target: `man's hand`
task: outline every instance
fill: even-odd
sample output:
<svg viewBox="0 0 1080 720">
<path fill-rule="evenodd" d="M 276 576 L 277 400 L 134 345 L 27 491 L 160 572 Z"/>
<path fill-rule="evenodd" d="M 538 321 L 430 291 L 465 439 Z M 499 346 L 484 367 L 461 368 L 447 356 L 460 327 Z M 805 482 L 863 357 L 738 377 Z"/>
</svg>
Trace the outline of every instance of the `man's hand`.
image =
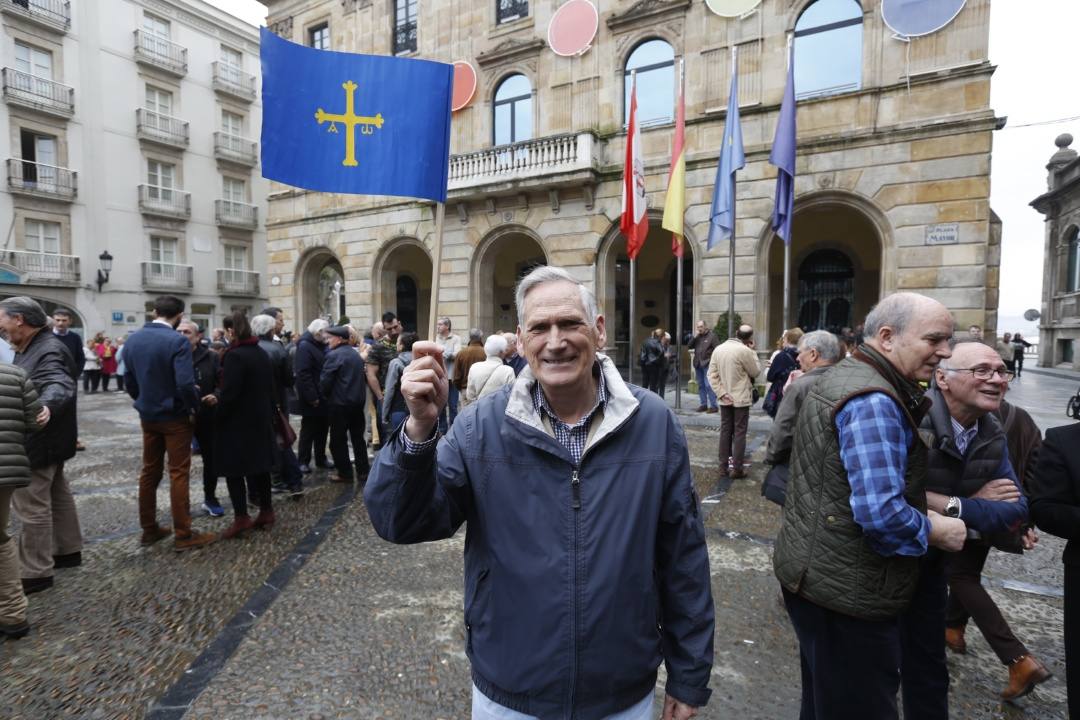
<svg viewBox="0 0 1080 720">
<path fill-rule="evenodd" d="M 39 427 L 44 427 L 49 421 L 51 417 L 51 409 L 47 406 L 42 406 L 41 410 L 35 419 Z"/>
<path fill-rule="evenodd" d="M 719 397 L 719 401 L 723 404 L 732 404 L 734 401 L 733 397 L 728 393 L 724 393 Z"/>
<path fill-rule="evenodd" d="M 448 385 L 442 351 L 438 344 L 428 341 L 418 341 L 413 346 L 413 360 L 403 373 L 401 380 L 401 392 L 410 414 L 404 430 L 413 442 L 423 442 L 429 438 L 448 399 Z"/>
<path fill-rule="evenodd" d="M 941 515 L 930 509 L 927 514 L 931 526 L 928 540 L 929 544 L 950 552 L 957 552 L 962 549 L 966 538 L 966 526 L 963 520 L 956 518 L 952 518 Z"/>
<path fill-rule="evenodd" d="M 1014 481 L 1008 478 L 1002 478 L 988 481 L 971 497 L 992 501 L 1017 502 L 1020 498 L 1020 492 Z"/>
<path fill-rule="evenodd" d="M 1033 550 L 1039 540 L 1037 532 L 1034 528 L 1028 528 L 1021 537 L 1023 550 Z"/>
<path fill-rule="evenodd" d="M 201 397 L 201 403 L 212 408 L 218 404 L 218 398 L 213 394 L 209 394 Z"/>
<path fill-rule="evenodd" d="M 686 720 L 697 715 L 697 708 L 685 704 L 681 702 L 669 695 L 665 696 L 662 720 Z"/>
</svg>

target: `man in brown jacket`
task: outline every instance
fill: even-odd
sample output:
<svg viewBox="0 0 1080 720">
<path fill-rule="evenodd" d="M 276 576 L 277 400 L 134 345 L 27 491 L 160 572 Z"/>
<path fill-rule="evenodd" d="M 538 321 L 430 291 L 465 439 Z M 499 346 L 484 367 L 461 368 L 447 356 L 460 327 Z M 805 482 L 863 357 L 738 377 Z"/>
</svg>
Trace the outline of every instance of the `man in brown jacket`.
<svg viewBox="0 0 1080 720">
<path fill-rule="evenodd" d="M 721 424 L 719 446 L 720 479 L 728 476 L 728 457 L 732 462 L 731 478 L 738 479 L 746 477 L 743 464 L 750 406 L 752 402 L 753 381 L 762 372 L 757 356 L 753 349 L 753 328 L 746 324 L 738 328 L 735 338 L 730 338 L 719 346 L 712 354 L 708 370 L 708 380 L 717 397 L 720 406 Z"/>
<path fill-rule="evenodd" d="M 472 328 L 469 333 L 468 345 L 458 352 L 454 365 L 451 381 L 463 396 L 467 389 L 469 371 L 475 363 L 485 361 L 487 356 L 484 349 L 484 338 L 482 332 L 476 328 Z"/>
</svg>

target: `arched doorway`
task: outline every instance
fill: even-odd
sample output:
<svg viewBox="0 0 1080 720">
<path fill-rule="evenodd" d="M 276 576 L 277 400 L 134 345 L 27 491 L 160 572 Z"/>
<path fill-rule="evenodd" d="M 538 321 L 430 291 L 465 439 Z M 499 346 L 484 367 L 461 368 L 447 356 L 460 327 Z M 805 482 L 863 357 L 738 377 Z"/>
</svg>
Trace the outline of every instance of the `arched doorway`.
<svg viewBox="0 0 1080 720">
<path fill-rule="evenodd" d="M 659 216 L 650 218 L 650 229 L 637 261 L 635 328 L 632 334 L 629 324 L 630 296 L 630 264 L 625 249 L 625 238 L 619 233 L 617 225 L 610 230 L 600 253 L 598 285 L 598 300 L 607 322 L 608 344 L 607 351 L 625 377 L 631 362 L 636 362 L 637 350 L 655 328 L 661 327 L 672 336 L 672 343 L 676 344 L 677 296 L 677 261 L 671 250 L 672 234 L 660 227 L 660 220 Z M 695 294 L 694 242 L 689 237 L 684 241 L 682 322 L 684 335 L 693 329 Z M 684 353 L 684 377 L 688 367 Z M 637 370 L 635 365 L 635 380 L 640 381 Z"/>
<path fill-rule="evenodd" d="M 315 248 L 301 259 L 296 274 L 298 279 L 296 300 L 299 313 L 295 323 L 298 328 L 305 328 L 313 319 L 322 318 L 335 325 L 345 314 L 345 303 L 346 291 L 344 274 L 340 261 L 330 248 Z"/>
<path fill-rule="evenodd" d="M 474 265 L 473 294 L 475 301 L 473 316 L 473 326 L 478 328 L 486 335 L 498 331 L 513 332 L 518 324 L 517 309 L 514 298 L 514 291 L 518 281 L 536 267 L 548 263 L 545 251 L 538 238 L 524 227 L 507 227 L 497 231 L 484 241 L 477 251 Z"/>
<path fill-rule="evenodd" d="M 432 261 L 425 247 L 415 238 L 401 238 L 392 242 L 385 248 L 376 273 L 377 283 L 373 316 L 378 320 L 385 311 L 392 311 L 398 316 L 405 331 L 419 332 L 423 338 L 428 332 L 430 320 L 430 304 L 432 280 Z"/>
<path fill-rule="evenodd" d="M 791 323 L 806 330 L 825 329 L 835 332 L 858 325 L 881 296 L 891 290 L 891 282 L 883 273 L 883 268 L 889 267 L 890 243 L 887 220 L 871 206 L 861 207 L 867 201 L 831 193 L 801 199 L 796 205 L 792 231 L 790 298 Z M 769 336 L 760 339 L 760 346 L 770 345 L 783 333 L 784 244 L 780 238 L 772 234 L 761 270 L 768 278 L 759 292 L 759 306 L 765 310 L 764 326 Z"/>
</svg>

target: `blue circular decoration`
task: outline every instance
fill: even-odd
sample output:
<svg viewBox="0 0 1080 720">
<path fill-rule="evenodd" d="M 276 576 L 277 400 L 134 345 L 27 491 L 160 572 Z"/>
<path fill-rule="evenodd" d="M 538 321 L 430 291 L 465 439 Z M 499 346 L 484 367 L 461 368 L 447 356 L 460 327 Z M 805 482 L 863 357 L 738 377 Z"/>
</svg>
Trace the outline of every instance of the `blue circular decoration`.
<svg viewBox="0 0 1080 720">
<path fill-rule="evenodd" d="M 930 34 L 939 30 L 951 22 L 961 12 L 966 0 L 882 0 L 881 7 L 883 20 L 896 34 L 905 37 L 916 37 Z"/>
</svg>

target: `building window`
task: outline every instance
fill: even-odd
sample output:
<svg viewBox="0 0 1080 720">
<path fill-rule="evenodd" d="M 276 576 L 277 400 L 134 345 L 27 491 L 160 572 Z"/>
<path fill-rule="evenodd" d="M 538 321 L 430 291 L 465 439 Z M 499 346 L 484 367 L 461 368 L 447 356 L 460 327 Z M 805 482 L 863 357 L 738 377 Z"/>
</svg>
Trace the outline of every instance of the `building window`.
<svg viewBox="0 0 1080 720">
<path fill-rule="evenodd" d="M 155 160 L 148 160 L 148 172 L 147 179 L 149 199 L 171 202 L 173 198 L 172 190 L 175 186 L 175 165 Z"/>
<path fill-rule="evenodd" d="M 15 42 L 15 69 L 21 72 L 41 78 L 49 79 L 53 78 L 51 53 L 33 46 L 24 44 L 20 42 Z"/>
<path fill-rule="evenodd" d="M 330 50 L 330 43 L 329 26 L 327 22 L 322 24 L 312 27 L 308 31 L 309 46 L 316 49 L 323 50 Z"/>
<path fill-rule="evenodd" d="M 629 122 L 630 100 L 632 84 L 632 74 L 636 76 L 637 120 L 639 127 L 672 122 L 675 96 L 674 81 L 674 52 L 672 46 L 663 40 L 653 39 L 639 44 L 630 55 L 626 64 L 624 76 L 624 125 Z"/>
<path fill-rule="evenodd" d="M 397 54 L 408 52 L 415 52 L 417 48 L 417 0 L 395 0 L 393 52 Z"/>
<path fill-rule="evenodd" d="M 530 82 L 524 75 L 514 74 L 502 81 L 496 90 L 493 106 L 494 145 L 498 146 L 531 139 L 533 130 L 532 95 Z"/>
<path fill-rule="evenodd" d="M 228 202 L 235 203 L 244 203 L 246 200 L 245 181 L 241 179 L 230 177 L 223 177 L 222 184 L 223 199 Z"/>
<path fill-rule="evenodd" d="M 240 245 L 223 245 L 224 257 L 223 267 L 226 281 L 232 283 L 240 283 L 244 281 L 244 276 L 247 270 L 247 247 Z"/>
<path fill-rule="evenodd" d="M 1067 241 L 1068 253 L 1066 281 L 1066 292 L 1074 292 L 1080 290 L 1080 229 L 1073 227 L 1069 232 Z"/>
<path fill-rule="evenodd" d="M 165 40 L 169 40 L 171 35 L 170 25 L 169 21 L 150 14 L 144 14 L 143 23 L 143 30 L 148 34 Z"/>
<path fill-rule="evenodd" d="M 222 110 L 221 117 L 221 130 L 226 134 L 238 137 L 243 137 L 243 116 L 226 110 Z"/>
<path fill-rule="evenodd" d="M 60 223 L 26 219 L 24 229 L 25 229 L 24 244 L 25 250 L 38 253 L 55 255 L 60 253 Z"/>
<path fill-rule="evenodd" d="M 168 91 L 160 89 L 147 84 L 145 93 L 146 95 L 145 108 L 153 112 L 161 115 L 172 116 L 172 93 Z"/>
<path fill-rule="evenodd" d="M 173 278 L 176 274 L 176 268 L 178 243 L 176 238 L 157 236 L 150 236 L 150 259 L 151 263 L 150 272 L 153 276 L 160 278 Z"/>
<path fill-rule="evenodd" d="M 54 136 L 43 135 L 21 128 L 20 133 L 20 144 L 22 164 L 22 181 L 27 187 L 34 186 L 45 189 L 51 186 L 55 187 L 58 181 L 57 172 L 57 140 Z"/>
<path fill-rule="evenodd" d="M 496 0 L 496 20 L 499 24 L 523 18 L 528 16 L 528 4 L 527 0 Z"/>
<path fill-rule="evenodd" d="M 800 98 L 828 95 L 858 90 L 861 86 L 862 58 L 863 9 L 857 0 L 817 0 L 803 11 L 795 25 L 794 39 L 796 96 Z"/>
<path fill-rule="evenodd" d="M 243 84 L 243 56 L 241 52 L 227 46 L 222 45 L 220 49 L 220 62 L 218 68 L 224 79 L 229 82 L 239 85 Z"/>
</svg>

